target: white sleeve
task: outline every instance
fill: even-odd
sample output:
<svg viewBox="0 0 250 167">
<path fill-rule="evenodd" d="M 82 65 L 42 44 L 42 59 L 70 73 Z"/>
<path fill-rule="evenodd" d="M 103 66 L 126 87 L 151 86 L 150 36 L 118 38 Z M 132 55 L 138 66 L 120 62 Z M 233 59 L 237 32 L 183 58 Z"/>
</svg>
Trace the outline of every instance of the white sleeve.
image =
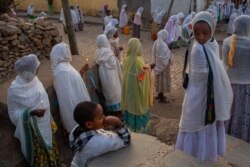
<svg viewBox="0 0 250 167">
<path fill-rule="evenodd" d="M 117 150 L 125 146 L 124 142 L 116 133 L 110 132 L 103 130 L 99 130 L 97 134 L 98 135 L 93 136 L 90 140 L 80 152 L 76 152 L 72 162 L 71 165 L 71 167 L 83 167 L 85 166 L 87 161 L 93 158 L 108 152 Z"/>
</svg>

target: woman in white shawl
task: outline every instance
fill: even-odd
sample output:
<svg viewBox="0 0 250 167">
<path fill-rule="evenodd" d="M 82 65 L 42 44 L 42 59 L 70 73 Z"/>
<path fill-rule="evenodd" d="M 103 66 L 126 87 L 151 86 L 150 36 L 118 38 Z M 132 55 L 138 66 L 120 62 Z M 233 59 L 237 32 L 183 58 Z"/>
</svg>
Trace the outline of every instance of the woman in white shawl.
<svg viewBox="0 0 250 167">
<path fill-rule="evenodd" d="M 111 47 L 111 48 L 115 55 L 118 59 L 120 63 L 122 62 L 122 58 L 120 53 L 123 49 L 123 48 L 119 46 L 119 40 L 117 28 L 115 27 L 118 23 L 118 20 L 116 19 L 112 19 L 110 22 L 105 28 L 104 34 L 106 35 L 109 40 Z"/>
<path fill-rule="evenodd" d="M 124 27 L 128 25 L 128 17 L 127 8 L 128 6 L 127 5 L 123 5 L 120 13 L 119 22 L 119 27 L 121 30 L 122 33 L 124 28 Z"/>
<path fill-rule="evenodd" d="M 182 113 L 179 127 L 179 131 L 177 139 L 176 148 L 188 153 L 202 161 L 207 160 L 217 161 L 218 155 L 224 156 L 226 149 L 226 141 L 224 122 L 230 118 L 230 111 L 233 97 L 231 85 L 225 70 L 219 56 L 219 47 L 217 41 L 213 37 L 215 29 L 215 22 L 213 16 L 207 12 L 199 12 L 193 19 L 193 30 L 195 39 L 192 46 L 189 58 L 189 70 L 187 70 L 189 74 L 189 82 L 187 86 L 183 103 Z"/>
<path fill-rule="evenodd" d="M 106 111 L 110 112 L 111 115 L 113 115 L 121 117 L 121 105 L 120 107 L 121 100 L 121 96 L 122 76 L 121 69 L 118 60 L 111 49 L 111 47 L 106 35 L 102 34 L 103 35 L 98 35 L 97 40 L 97 47 L 98 47 L 95 54 L 96 56 L 96 62 L 99 66 L 99 74 L 105 100 L 106 105 L 105 107 Z"/>
<path fill-rule="evenodd" d="M 182 26 L 181 27 L 184 18 L 184 14 L 181 12 L 180 12 L 176 15 L 174 15 L 169 18 L 166 24 L 164 29 L 168 31 L 169 33 L 169 35 L 166 41 L 167 45 L 171 48 L 176 48 L 177 46 L 177 42 L 179 38 L 180 36 L 181 38 L 181 34 Z"/>
<path fill-rule="evenodd" d="M 166 96 L 163 95 L 168 92 L 170 92 L 171 86 L 170 66 L 170 62 L 172 57 L 172 55 L 165 42 L 168 35 L 168 33 L 167 31 L 163 29 L 164 30 L 159 31 L 157 37 L 158 37 L 153 46 L 152 51 L 152 57 L 151 64 L 154 64 L 155 82 L 156 90 L 158 93 L 158 97 L 156 98 L 160 100 L 158 101 L 162 103 L 166 103 L 168 102 Z"/>
<path fill-rule="evenodd" d="M 48 167 L 49 166 L 54 167 L 58 166 L 58 152 L 57 147 L 55 141 L 54 134 L 56 130 L 56 125 L 53 120 L 50 110 L 50 106 L 48 96 L 42 84 L 36 76 L 38 68 L 40 63 L 35 55 L 31 54 L 21 58 L 16 61 L 15 66 L 15 70 L 17 71 L 17 75 L 16 79 L 12 82 L 8 90 L 8 112 L 10 119 L 16 127 L 14 136 L 19 139 L 21 146 L 21 150 L 29 164 L 29 166 L 44 166 Z"/>
<path fill-rule="evenodd" d="M 235 20 L 234 25 L 234 33 L 229 37 L 224 39 L 223 43 L 222 52 L 223 62 L 233 88 L 234 98 L 233 105 L 231 111 L 231 116 L 230 120 L 226 122 L 226 131 L 228 134 L 243 140 L 250 143 L 250 98 L 249 94 L 250 90 L 250 77 L 249 73 L 250 69 L 250 54 L 249 56 L 250 50 L 250 16 L 245 15 L 241 15 Z"/>
<path fill-rule="evenodd" d="M 67 44 L 62 42 L 54 46 L 50 54 L 50 58 L 51 62 L 53 75 L 54 79 L 54 85 L 58 100 L 60 109 L 60 114 L 64 128 L 68 133 L 77 125 L 73 118 L 73 112 L 75 107 L 79 102 L 86 101 L 90 101 L 90 97 L 84 82 L 80 74 L 79 73 L 70 63 L 72 59 L 69 47 Z"/>
</svg>

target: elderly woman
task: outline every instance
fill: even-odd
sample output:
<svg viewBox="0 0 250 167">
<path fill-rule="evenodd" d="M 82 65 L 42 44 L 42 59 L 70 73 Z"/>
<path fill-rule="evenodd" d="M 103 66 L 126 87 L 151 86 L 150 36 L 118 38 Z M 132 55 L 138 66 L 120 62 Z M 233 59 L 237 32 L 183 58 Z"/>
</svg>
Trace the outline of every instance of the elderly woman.
<svg viewBox="0 0 250 167">
<path fill-rule="evenodd" d="M 154 44 L 152 50 L 152 57 L 151 64 L 154 64 L 155 82 L 156 90 L 158 93 L 158 97 L 156 98 L 160 100 L 158 101 L 161 103 L 167 103 L 167 97 L 163 95 L 167 93 L 169 93 L 171 89 L 171 82 L 170 67 L 170 63 L 172 56 L 172 55 L 165 42 L 166 39 L 168 35 L 168 33 L 167 31 L 163 29 L 164 30 L 159 31 L 157 37 L 157 39 Z"/>
<path fill-rule="evenodd" d="M 144 9 L 145 8 L 142 7 L 138 8 L 138 9 L 136 13 L 135 13 L 133 25 L 133 30 L 132 37 L 134 37 L 140 39 L 140 32 L 141 20 L 141 16 Z"/>
<path fill-rule="evenodd" d="M 84 82 L 80 74 L 79 73 L 70 63 L 72 59 L 68 44 L 62 42 L 54 46 L 50 54 L 50 58 L 51 62 L 53 75 L 54 79 L 54 85 L 58 100 L 60 109 L 60 114 L 64 128 L 68 133 L 77 125 L 73 118 L 73 112 L 75 107 L 79 102 L 86 101 L 90 101 L 90 97 Z"/>
<path fill-rule="evenodd" d="M 227 38 L 223 42 L 223 47 L 222 51 L 223 59 L 224 66 L 226 70 L 230 80 L 233 90 L 234 97 L 233 104 L 231 110 L 231 116 L 230 120 L 226 122 L 226 131 L 228 134 L 243 140 L 250 143 L 250 95 L 249 97 L 250 89 L 250 54 L 249 56 L 250 50 L 250 16 L 242 15 L 237 18 L 234 23 L 234 31 L 233 35 Z"/>
<path fill-rule="evenodd" d="M 148 133 L 150 126 L 149 112 L 149 108 L 152 104 L 153 99 L 152 88 L 151 71 L 149 66 L 145 64 L 143 58 L 141 54 L 141 43 L 139 39 L 135 38 L 131 38 L 128 43 L 128 47 L 127 54 L 124 60 L 124 67 L 123 71 L 124 77 L 123 76 L 122 97 L 122 108 L 124 116 L 124 120 L 129 129 L 135 132 Z"/>
<path fill-rule="evenodd" d="M 8 90 L 8 111 L 10 119 L 16 127 L 15 133 L 15 137 L 19 139 L 21 146 L 21 150 L 29 164 L 29 166 L 48 167 L 57 167 L 59 160 L 58 152 L 54 136 L 56 129 L 56 125 L 53 120 L 50 110 L 50 106 L 48 96 L 42 84 L 36 76 L 40 63 L 35 55 L 31 54 L 21 58 L 17 60 L 15 64 L 15 68 L 17 72 L 17 77 L 11 84 Z"/>
<path fill-rule="evenodd" d="M 128 6 L 127 5 L 123 5 L 120 13 L 119 22 L 119 28 L 121 29 L 121 33 L 125 32 L 124 31 L 124 26 L 125 28 L 128 24 L 129 18 L 128 17 L 127 8 Z"/>
<path fill-rule="evenodd" d="M 101 84 L 102 87 L 106 105 L 105 108 L 110 114 L 116 116 L 121 117 L 121 108 L 120 104 L 121 100 L 121 94 L 122 78 L 122 74 L 118 59 L 115 57 L 114 53 L 111 49 L 111 47 L 106 35 L 102 34 L 103 35 L 98 35 L 97 40 L 97 47 L 98 47 L 95 54 L 96 56 L 96 62 L 99 66 L 99 73 Z"/>
</svg>

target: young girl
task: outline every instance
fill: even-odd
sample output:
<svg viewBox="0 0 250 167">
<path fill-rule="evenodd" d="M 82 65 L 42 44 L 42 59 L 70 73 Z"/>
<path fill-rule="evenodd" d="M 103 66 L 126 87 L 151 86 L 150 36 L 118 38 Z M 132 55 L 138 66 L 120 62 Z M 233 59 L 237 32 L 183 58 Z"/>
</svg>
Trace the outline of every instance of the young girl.
<svg viewBox="0 0 250 167">
<path fill-rule="evenodd" d="M 132 37 L 134 37 L 140 39 L 140 32 L 141 20 L 141 16 L 144 9 L 145 8 L 142 7 L 138 8 L 138 9 L 134 17 L 133 28 Z"/>
<path fill-rule="evenodd" d="M 96 62 L 99 66 L 99 74 L 102 88 L 105 99 L 106 107 L 105 109 L 110 112 L 111 115 L 113 115 L 121 117 L 121 105 L 120 107 L 121 98 L 122 74 L 118 59 L 115 57 L 114 53 L 111 49 L 111 47 L 106 35 L 102 34 L 97 37 L 97 44 L 98 48 L 96 51 Z"/>
<path fill-rule="evenodd" d="M 74 111 L 74 119 L 78 124 L 71 132 L 69 136 L 70 146 L 75 153 L 73 160 L 70 167 L 85 167 L 88 160 L 108 152 L 117 150 L 124 147 L 129 145 L 131 140 L 130 133 L 126 126 L 123 124 L 119 118 L 113 116 L 109 116 L 105 117 L 101 106 L 95 103 L 91 102 L 80 102 L 76 107 Z M 104 130 L 106 129 L 113 129 L 111 130 Z"/>
<path fill-rule="evenodd" d="M 149 114 L 149 108 L 152 104 L 152 93 L 151 72 L 149 68 L 145 63 L 141 55 L 141 44 L 139 39 L 135 38 L 131 38 L 128 43 L 128 48 L 126 58 L 124 59 L 124 63 L 123 74 L 124 74 L 122 90 L 122 109 L 124 113 L 123 117 L 126 124 L 132 131 L 136 132 L 147 133 L 150 127 Z"/>
<path fill-rule="evenodd" d="M 181 118 L 179 126 L 179 133 L 177 139 L 176 148 L 188 153 L 202 161 L 207 160 L 217 161 L 218 155 L 224 156 L 226 149 L 224 121 L 230 119 L 230 111 L 233 97 L 231 85 L 220 59 L 219 52 L 219 47 L 217 41 L 213 37 L 215 29 L 215 21 L 212 15 L 207 12 L 200 12 L 193 18 L 193 29 L 195 40 L 193 44 L 189 60 L 189 83 L 185 93 Z"/>
<path fill-rule="evenodd" d="M 167 97 L 163 95 L 167 92 L 170 92 L 171 87 L 170 68 L 170 61 L 172 57 L 172 55 L 165 42 L 166 39 L 168 35 L 168 33 L 167 31 L 163 29 L 164 30 L 159 31 L 157 37 L 157 41 L 154 43 L 152 51 L 152 59 L 151 64 L 155 64 L 154 70 L 155 76 L 155 82 L 156 90 L 158 93 L 158 97 L 156 98 L 160 100 L 158 101 L 161 103 L 167 103 Z"/>
<path fill-rule="evenodd" d="M 250 90 L 250 54 L 249 56 L 250 50 L 250 16 L 245 15 L 241 15 L 235 20 L 234 25 L 234 31 L 233 35 L 227 38 L 223 42 L 223 47 L 222 52 L 224 65 L 232 85 L 234 96 L 233 106 L 232 107 L 230 120 L 226 122 L 226 131 L 228 134 L 243 140 L 247 142 L 250 142 L 250 98 L 249 94 Z"/>
</svg>

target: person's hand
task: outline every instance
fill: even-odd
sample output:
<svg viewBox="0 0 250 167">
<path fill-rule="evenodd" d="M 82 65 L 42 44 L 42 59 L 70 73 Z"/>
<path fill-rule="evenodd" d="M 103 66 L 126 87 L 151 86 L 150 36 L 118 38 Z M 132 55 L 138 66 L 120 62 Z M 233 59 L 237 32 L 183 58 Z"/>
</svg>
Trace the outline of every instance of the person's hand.
<svg viewBox="0 0 250 167">
<path fill-rule="evenodd" d="M 150 68 L 153 69 L 155 66 L 155 64 L 150 64 Z"/>
<path fill-rule="evenodd" d="M 31 111 L 30 114 L 32 116 L 43 117 L 46 110 L 47 109 L 35 109 Z"/>
<path fill-rule="evenodd" d="M 86 73 L 89 69 L 89 64 L 85 64 L 80 70 L 81 71 L 79 71 L 81 75 L 84 73 Z"/>
<path fill-rule="evenodd" d="M 115 127 L 121 127 L 122 126 L 122 122 L 121 121 L 118 117 L 112 116 L 106 116 L 104 119 L 104 128 Z"/>
</svg>

